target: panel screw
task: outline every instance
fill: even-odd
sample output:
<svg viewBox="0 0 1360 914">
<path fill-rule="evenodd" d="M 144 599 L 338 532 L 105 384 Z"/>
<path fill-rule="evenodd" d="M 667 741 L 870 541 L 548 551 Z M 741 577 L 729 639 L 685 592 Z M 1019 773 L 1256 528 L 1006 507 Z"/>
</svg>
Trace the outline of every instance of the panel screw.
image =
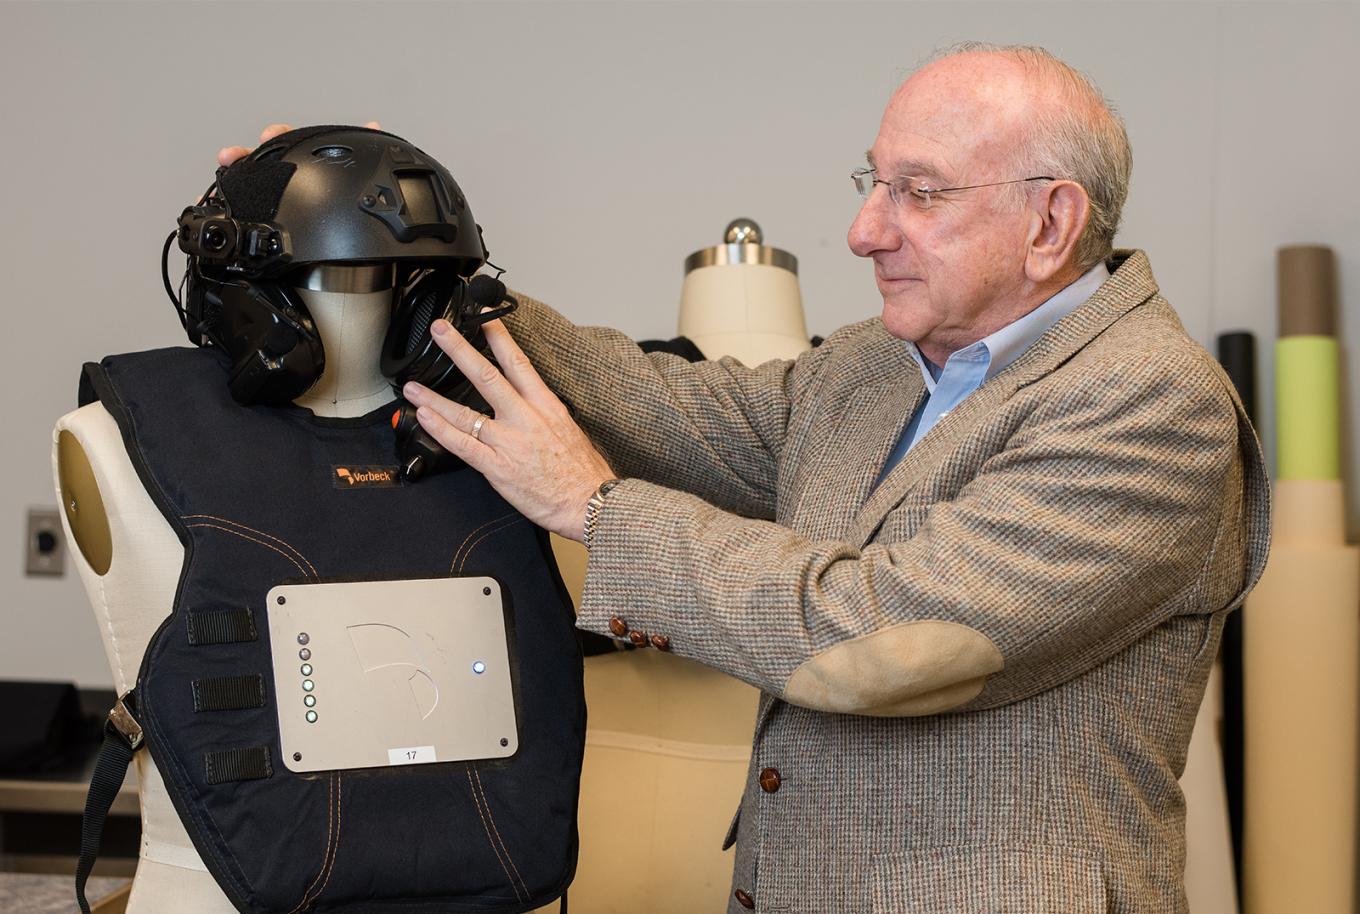
<svg viewBox="0 0 1360 914">
<path fill-rule="evenodd" d="M 499 742 L 502 747 L 508 746 L 508 738 L 501 738 Z"/>
<path fill-rule="evenodd" d="M 282 595 L 277 597 L 276 601 L 278 605 L 284 605 L 286 602 L 286 598 Z"/>
<path fill-rule="evenodd" d="M 295 762 L 301 761 L 303 755 L 299 752 L 295 752 L 292 757 Z"/>
<path fill-rule="evenodd" d="M 371 195 L 364 195 L 361 199 L 362 205 L 366 207 L 372 207 L 375 205 L 376 201 L 375 197 Z"/>
<path fill-rule="evenodd" d="M 491 589 L 489 586 L 483 588 L 483 595 L 491 595 Z"/>
</svg>

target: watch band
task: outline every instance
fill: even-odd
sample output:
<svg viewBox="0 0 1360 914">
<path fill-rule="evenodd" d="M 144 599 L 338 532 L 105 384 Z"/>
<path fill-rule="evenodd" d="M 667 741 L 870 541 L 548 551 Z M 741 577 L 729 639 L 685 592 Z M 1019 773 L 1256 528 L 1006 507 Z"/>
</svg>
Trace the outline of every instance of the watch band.
<svg viewBox="0 0 1360 914">
<path fill-rule="evenodd" d="M 588 550 L 591 546 L 598 521 L 599 513 L 605 498 L 612 489 L 620 483 L 621 479 L 615 478 L 604 481 L 590 497 L 587 502 L 584 520 L 582 542 Z"/>
</svg>

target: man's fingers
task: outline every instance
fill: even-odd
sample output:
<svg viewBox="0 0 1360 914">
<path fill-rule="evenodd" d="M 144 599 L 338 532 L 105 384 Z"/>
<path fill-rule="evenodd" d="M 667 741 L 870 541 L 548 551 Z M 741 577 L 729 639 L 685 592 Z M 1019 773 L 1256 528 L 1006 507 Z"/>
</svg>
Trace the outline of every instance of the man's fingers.
<svg viewBox="0 0 1360 914">
<path fill-rule="evenodd" d="M 417 411 L 417 419 L 423 428 L 447 450 L 484 474 L 489 467 L 493 453 L 490 447 L 456 426 L 430 406 L 420 406 Z"/>
<path fill-rule="evenodd" d="M 431 410 L 455 428 L 470 435 L 476 430 L 478 440 L 485 441 L 488 436 L 495 434 L 491 417 L 442 396 L 415 382 L 408 382 L 403 388 L 403 394 L 409 402 L 418 407 Z M 483 424 L 479 427 L 475 424 L 480 418 Z"/>
<path fill-rule="evenodd" d="M 499 319 L 483 325 L 483 329 L 490 347 L 506 377 L 520 394 L 532 402 L 539 403 L 544 395 L 555 397 L 543 381 L 530 361 Z"/>
<path fill-rule="evenodd" d="M 522 402 L 522 397 L 500 371 L 457 332 L 448 321 L 441 319 L 434 322 L 431 329 L 434 340 L 478 391 L 497 414 L 507 414 L 516 410 Z"/>
<path fill-rule="evenodd" d="M 382 129 L 378 121 L 369 121 L 364 124 L 364 128 L 378 130 Z"/>
<path fill-rule="evenodd" d="M 241 158 L 249 154 L 252 149 L 242 146 L 233 146 L 220 149 L 218 155 L 219 166 L 229 166 Z"/>
<path fill-rule="evenodd" d="M 293 129 L 289 124 L 276 123 L 268 126 L 261 132 L 260 139 L 261 144 Z"/>
</svg>

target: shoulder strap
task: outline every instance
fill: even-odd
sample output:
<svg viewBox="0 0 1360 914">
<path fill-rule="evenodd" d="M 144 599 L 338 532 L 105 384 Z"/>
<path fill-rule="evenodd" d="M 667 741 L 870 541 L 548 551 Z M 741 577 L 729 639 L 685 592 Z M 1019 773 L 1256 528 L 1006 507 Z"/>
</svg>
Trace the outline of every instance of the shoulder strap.
<svg viewBox="0 0 1360 914">
<path fill-rule="evenodd" d="M 105 820 L 122 784 L 129 766 L 143 739 L 141 728 L 132 713 L 135 703 L 135 694 L 131 690 L 118 699 L 104 726 L 104 738 L 90 783 L 82 824 L 80 856 L 75 879 L 76 897 L 82 914 L 90 914 L 85 888 L 99 850 Z"/>
</svg>

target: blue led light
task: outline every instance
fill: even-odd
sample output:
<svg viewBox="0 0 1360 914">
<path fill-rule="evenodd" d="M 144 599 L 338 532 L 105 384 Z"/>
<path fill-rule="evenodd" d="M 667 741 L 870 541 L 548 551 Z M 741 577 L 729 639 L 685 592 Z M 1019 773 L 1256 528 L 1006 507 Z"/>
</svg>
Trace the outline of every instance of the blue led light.
<svg viewBox="0 0 1360 914">
<path fill-rule="evenodd" d="M 485 664 L 481 661 L 475 661 L 472 666 L 473 672 L 480 675 L 485 672 Z"/>
</svg>

